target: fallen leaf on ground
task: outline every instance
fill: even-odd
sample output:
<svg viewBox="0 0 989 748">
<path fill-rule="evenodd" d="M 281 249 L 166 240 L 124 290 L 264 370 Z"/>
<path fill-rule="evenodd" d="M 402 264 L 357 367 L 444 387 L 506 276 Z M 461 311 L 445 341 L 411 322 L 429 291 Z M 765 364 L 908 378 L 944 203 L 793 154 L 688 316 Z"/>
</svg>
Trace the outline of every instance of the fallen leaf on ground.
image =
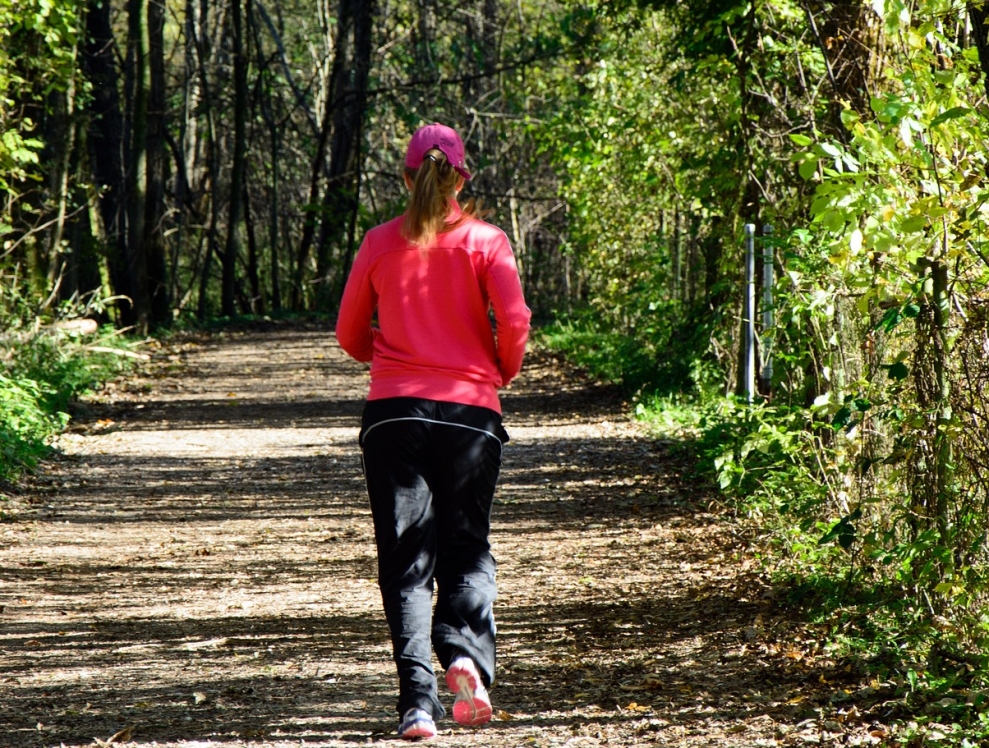
<svg viewBox="0 0 989 748">
<path fill-rule="evenodd" d="M 94 740 L 95 744 L 103 748 L 110 745 L 128 742 L 132 739 L 134 729 L 134 725 L 128 725 L 116 733 L 107 740 L 103 741 L 95 737 Z"/>
<path fill-rule="evenodd" d="M 636 702 L 632 702 L 624 708 L 629 711 L 650 711 L 652 707 L 645 705 L 640 705 Z"/>
</svg>

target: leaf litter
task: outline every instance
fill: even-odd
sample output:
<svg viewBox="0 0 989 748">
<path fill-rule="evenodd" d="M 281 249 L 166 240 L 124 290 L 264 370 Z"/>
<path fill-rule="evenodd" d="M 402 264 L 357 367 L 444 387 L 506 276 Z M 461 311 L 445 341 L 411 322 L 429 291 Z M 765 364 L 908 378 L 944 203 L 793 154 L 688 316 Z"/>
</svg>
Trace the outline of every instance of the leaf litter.
<svg viewBox="0 0 989 748">
<path fill-rule="evenodd" d="M 367 373 L 340 351 L 326 325 L 273 323 L 170 341 L 139 376 L 114 383 L 79 407 L 59 459 L 44 467 L 14 523 L 0 524 L 0 745 L 4 748 L 115 745 L 142 747 L 345 746 L 394 741 L 396 684 L 376 582 L 373 536 L 355 444 Z M 874 745 L 889 735 L 870 715 L 831 704 L 832 684 L 842 671 L 802 644 L 793 624 L 779 620 L 745 543 L 668 441 L 656 441 L 631 420 L 619 391 L 594 384 L 545 353 L 535 352 L 502 400 L 510 434 L 494 513 L 492 540 L 499 567 L 499 673 L 492 690 L 495 718 L 484 729 L 466 730 L 441 719 L 436 746 L 635 746 Z"/>
</svg>

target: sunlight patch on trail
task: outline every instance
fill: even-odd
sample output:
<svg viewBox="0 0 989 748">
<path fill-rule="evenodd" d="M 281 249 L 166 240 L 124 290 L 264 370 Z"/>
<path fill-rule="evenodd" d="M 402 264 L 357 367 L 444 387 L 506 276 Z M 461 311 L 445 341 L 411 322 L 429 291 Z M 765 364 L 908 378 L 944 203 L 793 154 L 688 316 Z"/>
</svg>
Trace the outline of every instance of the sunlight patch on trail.
<svg viewBox="0 0 989 748">
<path fill-rule="evenodd" d="M 356 440 L 357 428 L 296 428 L 238 429 L 185 429 L 142 431 L 127 431 L 82 439 L 69 436 L 64 445 L 67 452 L 111 452 L 122 455 L 158 457 L 189 455 L 208 455 L 214 458 L 255 456 L 311 456 L 330 445 L 351 445 Z"/>
</svg>

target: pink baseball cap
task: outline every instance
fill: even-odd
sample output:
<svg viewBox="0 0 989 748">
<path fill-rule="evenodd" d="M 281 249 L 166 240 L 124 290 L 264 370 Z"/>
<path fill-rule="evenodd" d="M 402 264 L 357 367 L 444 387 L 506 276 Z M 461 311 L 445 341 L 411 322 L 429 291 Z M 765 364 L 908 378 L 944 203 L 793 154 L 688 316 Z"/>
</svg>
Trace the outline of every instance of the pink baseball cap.
<svg viewBox="0 0 989 748">
<path fill-rule="evenodd" d="M 449 127 L 438 123 L 434 123 L 420 128 L 413 134 L 408 146 L 405 162 L 406 168 L 417 169 L 421 166 L 427 151 L 436 148 L 445 155 L 452 166 L 464 179 L 468 180 L 472 178 L 465 165 L 465 151 L 463 143 L 456 131 Z"/>
</svg>

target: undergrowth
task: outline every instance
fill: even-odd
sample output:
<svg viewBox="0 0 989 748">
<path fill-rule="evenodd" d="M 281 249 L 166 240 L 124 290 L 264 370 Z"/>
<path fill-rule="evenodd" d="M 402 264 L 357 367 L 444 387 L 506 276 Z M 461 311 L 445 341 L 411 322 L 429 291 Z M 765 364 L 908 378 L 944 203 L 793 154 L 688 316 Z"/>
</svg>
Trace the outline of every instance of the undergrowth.
<svg viewBox="0 0 989 748">
<path fill-rule="evenodd" d="M 20 477 L 36 468 L 40 460 L 50 453 L 53 441 L 69 422 L 68 408 L 71 401 L 123 373 L 143 356 L 133 351 L 137 344 L 111 328 L 100 329 L 92 322 L 74 323 L 66 319 L 45 321 L 10 305 L 5 329 L 0 330 L 0 518 L 12 512 L 10 499 L 5 494 Z"/>
<path fill-rule="evenodd" d="M 848 481 L 853 475 L 844 423 L 812 408 L 745 402 L 721 392 L 703 364 L 693 362 L 675 379 L 655 360 L 658 354 L 623 336 L 600 334 L 583 324 L 558 324 L 536 336 L 536 343 L 560 352 L 598 378 L 625 385 L 634 396 L 636 417 L 657 435 L 692 456 L 699 480 L 715 485 L 726 508 L 747 528 L 782 613 L 791 621 L 801 621 L 819 635 L 821 651 L 833 660 L 849 664 L 847 677 L 880 686 L 881 710 L 874 700 L 860 705 L 862 711 L 873 707 L 891 729 L 884 745 L 964 747 L 989 746 L 989 615 L 983 590 L 989 589 L 985 570 L 972 563 L 946 578 L 938 546 L 930 532 L 911 530 L 909 514 L 883 514 L 903 502 L 879 481 L 871 481 L 868 492 Z"/>
<path fill-rule="evenodd" d="M 533 336 L 536 344 L 564 353 L 571 362 L 581 367 L 597 380 L 620 385 L 631 393 L 645 393 L 675 397 L 684 392 L 691 393 L 710 389 L 718 374 L 712 362 L 694 353 L 705 346 L 698 344 L 708 336 L 708 325 L 688 316 L 675 324 L 657 325 L 640 321 L 619 330 L 588 313 L 575 315 L 568 319 L 557 321 L 537 331 Z"/>
<path fill-rule="evenodd" d="M 985 583 L 970 570 L 946 605 L 943 584 L 931 587 L 938 552 L 929 533 L 911 533 L 904 525 L 906 515 L 890 520 L 880 514 L 890 500 L 858 501 L 847 483 L 840 444 L 830 422 L 822 422 L 806 409 L 742 403 L 733 398 L 710 397 L 670 408 L 668 399 L 644 400 L 638 416 L 669 435 L 669 424 L 694 457 L 701 474 L 719 486 L 725 504 L 753 531 L 754 543 L 777 595 L 777 603 L 788 616 L 812 625 L 822 640 L 822 649 L 831 659 L 855 664 L 850 671 L 868 682 L 887 684 L 887 702 L 882 706 L 894 729 L 895 744 L 922 746 L 989 746 L 989 616 L 983 607 Z"/>
</svg>

